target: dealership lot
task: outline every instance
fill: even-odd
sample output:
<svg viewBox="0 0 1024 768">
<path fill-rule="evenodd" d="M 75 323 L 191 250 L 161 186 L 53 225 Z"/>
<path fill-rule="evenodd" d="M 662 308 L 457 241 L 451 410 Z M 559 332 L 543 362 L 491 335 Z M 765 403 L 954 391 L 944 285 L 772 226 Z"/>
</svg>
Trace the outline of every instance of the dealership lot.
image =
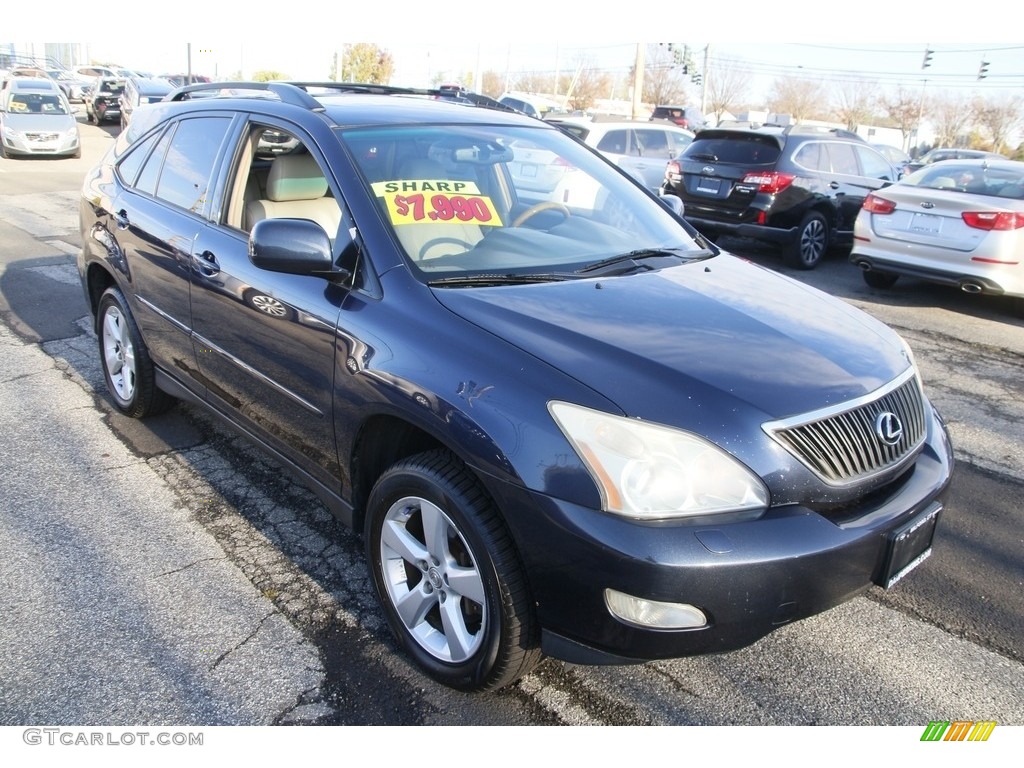
<svg viewBox="0 0 1024 768">
<path fill-rule="evenodd" d="M 673 661 L 638 667 L 584 669 L 549 663 L 514 690 L 492 698 L 489 704 L 471 703 L 426 683 L 395 653 L 372 600 L 358 541 L 335 525 L 305 491 L 291 483 L 246 444 L 184 407 L 142 426 L 121 418 L 105 403 L 91 335 L 77 324 L 86 311 L 70 265 L 78 242 L 75 180 L 110 142 L 117 129 L 82 125 L 86 157 L 79 161 L 0 161 L 0 315 L 12 330 L 1 340 L 29 370 L 10 363 L 4 370 L 5 385 L 20 393 L 34 372 L 46 371 L 46 387 L 32 395 L 66 405 L 48 412 L 28 399 L 6 431 L 4 454 L 11 455 L 32 436 L 14 427 L 32 419 L 61 426 L 70 441 L 81 433 L 62 412 L 91 413 L 102 429 L 84 444 L 117 434 L 122 461 L 142 471 L 134 494 L 114 505 L 123 524 L 135 526 L 132 500 L 151 496 L 157 511 L 176 507 L 179 512 L 135 528 L 147 541 L 185 529 L 204 546 L 196 560 L 220 560 L 237 589 L 251 584 L 255 615 L 292 636 L 297 648 L 319 650 L 316 659 L 297 653 L 287 670 L 308 722 L 440 722 L 777 723 L 916 724 L 942 714 L 1024 725 L 1020 523 L 1016 508 L 1024 478 L 1021 390 L 1024 370 L 1024 326 L 988 301 L 923 287 L 882 295 L 863 288 L 858 272 L 841 258 L 830 259 L 812 275 L 798 275 L 868 310 L 902 332 L 915 350 L 928 391 L 949 422 L 962 465 L 935 556 L 893 592 L 870 595 L 729 656 Z M 46 488 L 55 470 L 29 472 L 31 464 L 8 479 L 4 499 L 19 499 L 18 509 L 37 503 L 21 487 Z M 41 721 L 89 718 L 110 723 L 117 713 L 53 699 L 54 706 Z M 13 724 L 30 722 L 31 675 L 17 698 L 2 703 Z M 782 269 L 774 254 L 735 243 L 725 245 L 769 268 Z M 91 525 L 104 500 L 83 497 L 75 527 Z M 40 502 L 39 511 L 75 509 L 75 500 L 61 494 Z M 131 547 L 100 526 L 93 535 L 118 552 Z M 59 672 L 73 698 L 85 695 L 70 668 Z M 6 581 L 30 594 L 34 584 L 22 573 L 8 572 Z M 220 640 L 226 651 L 249 636 L 236 626 Z M 58 464 L 69 475 L 59 486 L 74 487 L 75 458 Z M 44 557 L 62 557 L 67 540 L 56 536 Z M 124 665 L 146 664 L 143 641 Z M 179 722 L 214 722 L 201 708 Z M 27 633 L 3 635 L 3 644 L 24 645 Z M 160 612 L 162 601 L 195 598 L 156 594 L 152 610 Z M 236 616 L 238 597 L 220 605 L 225 617 Z M 156 716 L 128 707 L 124 722 Z M 75 637 L 88 638 L 95 629 L 83 619 Z M 117 472 L 106 471 L 118 495 L 125 491 Z M 260 716 L 242 712 L 237 721 L 265 722 Z M 127 689 L 122 697 L 142 696 L 143 690 Z M 35 455 L 46 453 L 46 440 L 38 442 Z M 81 618 L 87 604 L 68 613 Z M 147 637 L 144 627 L 125 634 Z M 222 675 L 223 662 L 207 670 Z M 19 521 L 30 532 L 33 517 Z M 311 670 L 311 682 L 295 669 Z"/>
</svg>

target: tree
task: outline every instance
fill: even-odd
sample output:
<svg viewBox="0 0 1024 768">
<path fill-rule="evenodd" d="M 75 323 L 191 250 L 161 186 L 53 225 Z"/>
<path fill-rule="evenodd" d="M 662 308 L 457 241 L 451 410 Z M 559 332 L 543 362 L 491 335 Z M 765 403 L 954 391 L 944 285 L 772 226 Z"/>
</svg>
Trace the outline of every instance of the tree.
<svg viewBox="0 0 1024 768">
<path fill-rule="evenodd" d="M 485 95 L 495 98 L 499 98 L 505 92 L 505 80 L 504 76 L 492 70 L 488 70 L 482 74 L 481 83 L 481 92 Z"/>
<path fill-rule="evenodd" d="M 720 63 L 713 63 L 706 74 L 705 94 L 709 111 L 715 118 L 714 123 L 720 122 L 725 112 L 736 112 L 748 98 L 747 93 L 749 85 L 749 74 L 732 65 Z"/>
<path fill-rule="evenodd" d="M 833 113 L 840 121 L 845 123 L 848 130 L 856 131 L 859 126 L 869 120 L 873 113 L 877 102 L 878 86 L 876 82 L 858 79 L 853 81 L 839 82 L 833 92 Z"/>
<path fill-rule="evenodd" d="M 287 80 L 291 79 L 289 75 L 273 70 L 261 70 L 252 73 L 251 80 L 259 82 L 268 82 L 278 80 Z"/>
<path fill-rule="evenodd" d="M 676 56 L 675 45 L 671 51 L 667 45 L 651 44 L 646 47 L 642 100 L 652 104 L 685 104 L 687 100 L 687 76 L 682 58 Z"/>
<path fill-rule="evenodd" d="M 1024 98 L 1015 94 L 1000 101 L 988 100 L 979 100 L 975 106 L 975 112 L 978 124 L 989 132 L 992 142 L 992 150 L 1002 154 L 1010 136 L 1018 130 L 1024 122 L 1021 115 L 1024 108 Z"/>
<path fill-rule="evenodd" d="M 824 86 L 820 81 L 794 78 L 778 78 L 774 82 L 768 97 L 769 110 L 777 114 L 789 114 L 796 123 L 812 119 L 821 119 L 828 116 L 827 100 Z"/>
<path fill-rule="evenodd" d="M 929 107 L 929 116 L 934 127 L 937 145 L 945 147 L 952 146 L 962 146 L 965 141 L 963 137 L 967 134 L 974 118 L 974 108 L 965 97 L 945 92 L 932 97 Z"/>
<path fill-rule="evenodd" d="M 586 59 L 581 59 L 577 64 L 574 74 L 566 78 L 563 88 L 559 92 L 566 97 L 566 108 L 570 110 L 586 110 L 593 106 L 597 98 L 607 98 L 611 88 L 611 79 L 608 74 L 593 66 Z"/>
<path fill-rule="evenodd" d="M 345 44 L 342 55 L 340 80 L 344 82 L 353 82 L 379 84 L 389 84 L 394 71 L 394 61 L 392 55 L 385 49 L 371 43 Z M 336 62 L 331 71 L 332 78 L 337 69 Z"/>
<path fill-rule="evenodd" d="M 928 105 L 923 89 L 919 91 L 911 91 L 899 86 L 896 91 L 880 98 L 879 104 L 884 114 L 902 132 L 904 147 L 910 135 L 917 132 L 924 112 Z"/>
</svg>

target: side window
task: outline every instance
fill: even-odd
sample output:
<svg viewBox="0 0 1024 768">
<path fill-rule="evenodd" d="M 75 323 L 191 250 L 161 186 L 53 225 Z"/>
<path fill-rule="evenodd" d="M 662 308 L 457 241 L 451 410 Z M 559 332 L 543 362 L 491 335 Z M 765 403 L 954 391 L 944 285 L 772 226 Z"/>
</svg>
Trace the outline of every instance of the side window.
<svg viewBox="0 0 1024 768">
<path fill-rule="evenodd" d="M 862 170 L 862 174 L 866 177 L 894 181 L 894 171 L 887 160 L 877 152 L 868 147 L 863 147 L 857 146 L 856 151 L 859 158 Z"/>
<path fill-rule="evenodd" d="M 125 184 L 133 186 L 140 169 L 157 139 L 157 135 L 153 135 L 133 147 L 118 164 L 118 172 Z M 155 177 L 151 188 L 155 189 Z"/>
<path fill-rule="evenodd" d="M 627 150 L 627 131 L 623 129 L 616 129 L 608 132 L 599 142 L 597 146 L 598 150 L 615 154 L 626 154 Z"/>
<path fill-rule="evenodd" d="M 683 152 L 688 145 L 692 143 L 692 139 L 684 134 L 671 132 L 667 134 L 670 145 L 670 151 L 673 157 L 676 157 Z"/>
<path fill-rule="evenodd" d="M 830 171 L 829 157 L 822 151 L 823 145 L 819 142 L 815 141 L 803 145 L 798 151 L 794 157 L 794 162 L 801 166 L 810 170 L 823 171 Z"/>
<path fill-rule="evenodd" d="M 180 120 L 171 139 L 155 191 L 157 197 L 169 203 L 197 213 L 205 211 L 216 162 L 219 156 L 220 148 L 230 125 L 229 117 L 204 117 Z M 144 172 L 145 177 L 151 163 L 158 162 L 162 155 L 158 152 L 153 155 Z"/>
<path fill-rule="evenodd" d="M 250 128 L 246 145 L 234 177 L 225 224 L 248 233 L 259 220 L 275 218 L 301 218 L 313 221 L 323 228 L 333 243 L 337 237 L 342 220 L 342 210 L 318 161 L 297 136 L 283 130 L 263 124 L 253 124 Z"/>
<path fill-rule="evenodd" d="M 860 176 L 860 171 L 853 145 L 849 143 L 839 142 L 827 143 L 827 151 L 831 161 L 831 165 L 833 172 L 844 175 Z"/>
<path fill-rule="evenodd" d="M 644 129 L 636 130 L 636 135 L 639 141 L 640 147 L 640 154 L 645 157 L 663 157 L 667 159 L 669 150 L 667 137 L 664 131 L 660 130 Z"/>
<path fill-rule="evenodd" d="M 137 190 L 151 195 L 155 195 L 162 165 L 168 149 L 173 131 L 173 129 L 164 132 L 160 138 L 154 152 L 150 155 L 143 168 L 136 183 Z"/>
</svg>

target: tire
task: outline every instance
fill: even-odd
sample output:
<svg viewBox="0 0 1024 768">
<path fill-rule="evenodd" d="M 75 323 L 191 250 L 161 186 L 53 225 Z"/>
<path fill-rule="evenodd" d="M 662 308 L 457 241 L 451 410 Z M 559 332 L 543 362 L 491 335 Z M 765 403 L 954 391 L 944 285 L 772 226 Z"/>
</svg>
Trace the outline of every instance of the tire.
<svg viewBox="0 0 1024 768">
<path fill-rule="evenodd" d="M 383 474 L 372 490 L 368 503 L 366 547 L 372 580 L 390 626 L 402 647 L 424 672 L 440 683 L 464 691 L 492 690 L 511 684 L 530 671 L 540 660 L 533 606 L 519 560 L 500 515 L 475 479 L 451 453 L 439 449 L 400 461 Z"/>
<path fill-rule="evenodd" d="M 126 415 L 135 418 L 141 418 L 165 411 L 174 403 L 174 399 L 158 388 L 155 383 L 155 369 L 134 319 L 120 290 L 112 286 L 103 293 L 98 306 L 96 330 L 98 338 L 101 363 L 107 388 L 117 408 Z"/>
<path fill-rule="evenodd" d="M 799 269 L 807 270 L 815 268 L 829 247 L 830 236 L 828 223 L 820 213 L 812 211 L 805 215 L 798 228 L 797 237 L 784 253 L 784 259 L 787 265 Z"/>
<path fill-rule="evenodd" d="M 886 289 L 890 288 L 897 282 L 899 275 L 889 272 L 872 269 L 862 271 L 864 281 L 868 286 L 878 289 Z"/>
</svg>

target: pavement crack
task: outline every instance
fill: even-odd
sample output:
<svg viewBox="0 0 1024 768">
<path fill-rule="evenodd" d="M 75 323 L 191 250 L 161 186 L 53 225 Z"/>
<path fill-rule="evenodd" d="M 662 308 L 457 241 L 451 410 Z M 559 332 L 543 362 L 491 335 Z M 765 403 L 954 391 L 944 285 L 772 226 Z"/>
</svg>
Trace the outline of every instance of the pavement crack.
<svg viewBox="0 0 1024 768">
<path fill-rule="evenodd" d="M 157 578 L 182 572 L 204 562 L 225 560 L 227 557 L 207 557 L 188 564 L 179 568 L 163 572 L 156 575 Z"/>
<path fill-rule="evenodd" d="M 271 611 L 260 620 L 255 628 L 244 638 L 234 646 L 223 653 L 215 660 L 210 667 L 211 671 L 217 668 L 221 662 L 227 658 L 228 656 L 241 648 L 257 635 L 264 624 L 275 615 L 276 611 Z"/>
</svg>

